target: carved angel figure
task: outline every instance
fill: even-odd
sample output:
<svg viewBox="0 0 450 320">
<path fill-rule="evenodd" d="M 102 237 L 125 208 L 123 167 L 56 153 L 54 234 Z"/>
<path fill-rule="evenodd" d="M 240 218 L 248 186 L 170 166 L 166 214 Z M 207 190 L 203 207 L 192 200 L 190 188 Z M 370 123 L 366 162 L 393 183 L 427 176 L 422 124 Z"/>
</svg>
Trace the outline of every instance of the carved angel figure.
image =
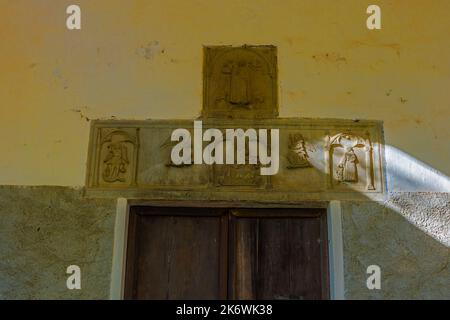
<svg viewBox="0 0 450 320">
<path fill-rule="evenodd" d="M 103 173 L 103 177 L 104 181 L 109 182 L 114 182 L 116 181 L 125 182 L 126 179 L 125 176 L 129 162 L 128 157 L 128 153 L 127 148 L 125 144 L 121 142 L 114 142 L 107 145 L 108 152 L 104 160 L 105 166 Z"/>
<path fill-rule="evenodd" d="M 289 137 L 289 150 L 287 156 L 288 164 L 287 168 L 291 169 L 295 168 L 299 168 L 312 167 L 308 160 L 308 156 L 307 151 L 305 146 L 305 142 L 302 135 L 298 134 L 290 134 Z"/>
<path fill-rule="evenodd" d="M 345 152 L 338 165 L 336 171 L 337 180 L 343 182 L 357 182 L 358 178 L 357 167 L 358 159 L 353 149 L 354 148 L 345 148 Z"/>
</svg>

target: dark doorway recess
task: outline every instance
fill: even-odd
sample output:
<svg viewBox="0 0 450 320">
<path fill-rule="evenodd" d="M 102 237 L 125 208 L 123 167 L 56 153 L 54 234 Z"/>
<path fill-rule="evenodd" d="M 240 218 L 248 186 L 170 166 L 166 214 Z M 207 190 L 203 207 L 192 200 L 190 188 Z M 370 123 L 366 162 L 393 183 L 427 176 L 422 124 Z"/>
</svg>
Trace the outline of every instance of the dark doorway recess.
<svg viewBox="0 0 450 320">
<path fill-rule="evenodd" d="M 329 299 L 327 222 L 325 209 L 245 209 L 199 208 L 132 206 L 130 210 L 125 287 L 125 299 Z"/>
</svg>

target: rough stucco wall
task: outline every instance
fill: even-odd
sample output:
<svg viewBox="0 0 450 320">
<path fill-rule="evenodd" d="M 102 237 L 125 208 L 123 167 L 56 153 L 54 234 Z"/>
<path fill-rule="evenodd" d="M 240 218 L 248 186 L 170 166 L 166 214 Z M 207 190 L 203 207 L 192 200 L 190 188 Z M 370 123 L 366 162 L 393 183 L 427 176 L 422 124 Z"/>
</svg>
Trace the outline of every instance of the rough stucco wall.
<svg viewBox="0 0 450 320">
<path fill-rule="evenodd" d="M 390 200 L 382 204 L 371 202 L 348 202 L 343 204 L 343 229 L 345 284 L 345 296 L 349 299 L 450 299 L 450 251 L 448 247 L 450 243 L 450 197 L 448 193 L 435 194 L 423 193 L 397 193 L 391 195 Z M 372 264 L 380 266 L 382 274 L 382 290 L 368 290 L 366 286 L 366 280 L 368 276 L 366 272 L 367 267 Z"/>
<path fill-rule="evenodd" d="M 0 299 L 105 299 L 109 297 L 109 292 L 115 211 L 115 200 L 87 200 L 82 197 L 82 191 L 63 187 L 0 187 Z M 73 264 L 80 266 L 82 290 L 68 290 L 66 286 L 66 268 Z"/>
<path fill-rule="evenodd" d="M 0 299 L 107 299 L 109 294 L 115 209 L 115 201 L 83 198 L 82 191 L 64 187 L 1 187 L 0 192 L 0 288 Z M 450 285 L 449 250 L 447 246 L 450 242 L 450 194 L 408 193 L 395 193 L 386 203 L 362 202 L 343 202 L 343 228 L 345 283 L 345 298 L 350 299 L 450 299 Z M 367 276 L 365 270 L 371 264 L 378 264 L 382 270 L 382 291 L 368 291 L 365 285 Z M 66 266 L 76 264 L 82 268 L 82 290 L 66 290 Z"/>
</svg>

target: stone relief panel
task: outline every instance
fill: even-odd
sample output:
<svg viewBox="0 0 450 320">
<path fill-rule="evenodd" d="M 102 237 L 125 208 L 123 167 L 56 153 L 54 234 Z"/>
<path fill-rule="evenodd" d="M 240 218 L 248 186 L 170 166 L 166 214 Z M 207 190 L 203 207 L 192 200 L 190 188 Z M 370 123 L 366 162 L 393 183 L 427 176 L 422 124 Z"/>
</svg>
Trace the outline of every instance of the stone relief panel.
<svg viewBox="0 0 450 320">
<path fill-rule="evenodd" d="M 246 140 L 245 164 L 217 164 L 213 165 L 213 183 L 215 187 L 221 188 L 254 189 L 268 188 L 270 181 L 270 176 L 262 176 L 260 172 L 261 166 L 260 164 L 250 164 L 249 144 L 250 140 Z M 227 139 L 221 144 L 224 151 L 226 151 L 226 147 Z M 236 156 L 237 150 L 237 145 L 235 144 L 234 153 Z M 257 155 L 254 161 L 257 162 Z M 224 136 L 226 132 L 222 131 Z M 257 143 L 257 140 L 252 140 L 256 143 Z M 270 147 L 270 140 L 269 142 L 269 149 Z"/>
<path fill-rule="evenodd" d="M 373 148 L 369 133 L 362 134 L 346 133 L 339 133 L 333 136 L 328 136 L 328 140 L 326 146 L 326 163 L 329 175 L 329 179 L 331 187 L 340 187 L 345 186 L 362 190 L 371 191 L 375 191 L 373 156 Z"/>
<path fill-rule="evenodd" d="M 171 155 L 172 147 L 178 143 L 170 140 L 172 130 L 180 127 L 184 127 L 188 128 L 193 123 L 176 125 L 175 121 L 166 125 L 158 125 L 153 128 L 149 127 L 141 128 L 142 134 L 145 138 L 140 145 L 142 145 L 139 160 L 141 164 L 138 169 L 138 185 L 143 188 L 187 188 L 200 189 L 205 188 L 210 184 L 211 166 L 190 164 L 176 165 L 171 162 Z M 193 153 L 191 157 L 193 160 Z"/>
<path fill-rule="evenodd" d="M 189 199 L 191 191 L 197 191 L 209 199 L 215 199 L 229 195 L 236 199 L 245 199 L 247 193 L 257 193 L 264 199 L 274 197 L 289 197 L 305 199 L 355 199 L 351 194 L 362 195 L 369 193 L 384 193 L 384 181 L 382 135 L 382 123 L 374 121 L 364 121 L 313 119 L 278 119 L 266 120 L 210 119 L 203 122 L 204 129 L 215 128 L 223 133 L 228 129 L 279 129 L 279 171 L 274 175 L 265 176 L 261 174 L 261 163 L 251 164 L 248 152 L 245 153 L 245 164 L 198 164 L 176 165 L 172 163 L 170 155 L 173 147 L 178 142 L 172 142 L 170 138 L 173 131 L 178 128 L 185 128 L 190 132 L 194 141 L 193 120 L 99 121 L 94 121 L 90 145 L 90 169 L 87 183 L 88 189 L 130 190 L 131 196 L 145 197 L 154 191 L 183 192 Z M 204 140 L 203 149 L 211 142 Z M 224 155 L 228 152 L 224 145 Z"/>
<path fill-rule="evenodd" d="M 176 141 L 172 141 L 169 137 L 161 144 L 160 148 L 160 152 L 161 152 L 166 155 L 167 155 L 167 159 L 166 164 L 165 162 L 166 167 L 175 167 L 179 168 L 184 167 L 188 167 L 193 165 L 192 163 L 188 164 L 183 163 L 181 164 L 174 164 L 171 158 L 171 152 L 172 148 L 178 143 Z M 191 149 L 191 159 L 194 159 L 194 156 L 193 149 Z"/>
<path fill-rule="evenodd" d="M 214 179 L 214 183 L 216 187 L 243 187 L 262 188 L 266 186 L 267 177 L 260 175 L 260 167 L 257 165 L 250 165 L 246 164 L 244 165 L 235 164 L 233 165 L 214 165 L 213 169 Z"/>
<path fill-rule="evenodd" d="M 101 128 L 97 130 L 97 142 L 94 154 L 95 160 L 93 171 L 89 175 L 91 185 L 100 187 L 107 186 L 117 187 L 132 186 L 136 183 L 136 164 L 139 147 L 139 128 Z"/>
<path fill-rule="evenodd" d="M 309 162 L 309 158 L 308 151 L 306 148 L 305 141 L 301 133 L 290 133 L 289 136 L 289 140 L 287 158 L 288 163 L 287 168 L 290 169 L 305 168 L 312 167 L 311 163 Z"/>
<path fill-rule="evenodd" d="M 277 99 L 277 73 L 276 46 L 244 46 L 240 47 L 220 46 L 213 46 L 204 48 L 204 80 L 203 116 L 208 117 L 243 118 L 268 118 L 277 116 L 278 112 Z"/>
<path fill-rule="evenodd" d="M 323 146 L 322 138 L 324 130 L 317 130 L 301 129 L 301 125 L 296 128 L 289 127 L 280 129 L 280 170 L 278 174 L 272 177 L 272 185 L 274 189 L 286 192 L 296 192 L 301 193 L 306 192 L 310 193 L 317 192 L 323 192 L 326 181 L 322 170 L 323 166 Z"/>
</svg>

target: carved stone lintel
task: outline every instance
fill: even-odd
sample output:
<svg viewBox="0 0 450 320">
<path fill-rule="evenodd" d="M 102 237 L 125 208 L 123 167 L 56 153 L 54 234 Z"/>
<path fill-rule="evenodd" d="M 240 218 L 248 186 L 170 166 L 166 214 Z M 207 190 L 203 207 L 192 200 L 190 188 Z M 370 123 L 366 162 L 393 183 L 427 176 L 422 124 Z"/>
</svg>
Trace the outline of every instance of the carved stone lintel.
<svg viewBox="0 0 450 320">
<path fill-rule="evenodd" d="M 322 119 L 278 119 L 266 120 L 208 119 L 204 128 L 216 128 L 223 132 L 229 128 L 278 128 L 280 133 L 281 153 L 279 172 L 272 176 L 262 176 L 260 162 L 253 163 L 254 154 L 250 154 L 250 149 L 247 145 L 244 164 L 207 164 L 178 167 L 169 163 L 173 145 L 179 142 L 170 142 L 171 134 L 175 129 L 184 128 L 191 130 L 192 120 L 163 120 L 127 121 L 97 120 L 93 122 L 89 153 L 86 189 L 96 193 L 111 192 L 119 194 L 123 191 L 132 197 L 143 197 L 150 192 L 178 192 L 188 194 L 192 191 L 215 199 L 229 195 L 236 199 L 247 199 L 246 195 L 253 192 L 261 194 L 262 200 L 270 196 L 286 199 L 355 199 L 370 191 L 372 197 L 384 196 L 384 160 L 382 130 L 382 123 L 373 121 L 364 121 L 356 122 L 348 120 Z M 265 150 L 271 151 L 270 145 Z M 308 163 L 314 167 L 307 168 Z"/>
<path fill-rule="evenodd" d="M 168 137 L 160 147 L 161 152 L 167 154 L 167 160 L 165 164 L 166 167 L 180 168 L 193 166 L 193 162 L 189 163 L 185 164 L 186 163 L 180 164 L 174 164 L 171 158 L 171 153 L 173 146 L 174 146 L 179 142 L 173 141 L 172 142 L 170 137 Z M 191 147 L 191 159 L 194 159 L 193 150 Z"/>
<path fill-rule="evenodd" d="M 214 177 L 214 183 L 216 187 L 255 187 L 260 188 L 264 187 L 267 177 L 260 175 L 260 166 L 256 165 L 244 164 L 242 165 L 237 164 L 233 165 L 214 165 L 214 169 L 213 173 Z"/>
</svg>

